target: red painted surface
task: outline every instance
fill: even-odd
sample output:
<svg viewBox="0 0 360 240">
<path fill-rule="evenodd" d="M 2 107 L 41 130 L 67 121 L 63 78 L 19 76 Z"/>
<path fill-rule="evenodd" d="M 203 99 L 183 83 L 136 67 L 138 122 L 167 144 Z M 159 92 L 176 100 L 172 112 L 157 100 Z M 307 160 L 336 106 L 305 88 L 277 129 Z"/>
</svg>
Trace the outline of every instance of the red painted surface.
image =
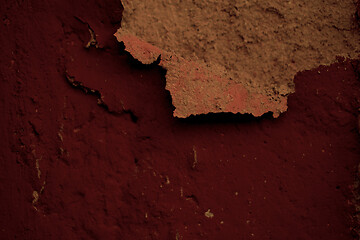
<svg viewBox="0 0 360 240">
<path fill-rule="evenodd" d="M 2 56 L 0 60 L 1 85 L 0 152 L 0 239 L 177 239 L 241 239 L 352 239 L 350 215 L 355 211 L 348 203 L 352 196 L 349 187 L 353 182 L 360 154 L 357 121 L 360 96 L 358 61 L 347 61 L 298 74 L 295 79 L 296 93 L 289 98 L 289 110 L 277 119 L 266 116 L 258 119 L 245 116 L 222 114 L 179 120 L 172 117 L 171 97 L 165 90 L 164 72 L 160 67 L 140 65 L 130 58 L 115 41 L 113 34 L 119 26 L 121 7 L 119 1 L 55 1 L 45 4 L 38 1 L 9 1 L 1 5 L 0 39 Z M 100 49 L 84 49 L 89 37 L 88 27 L 74 16 L 89 24 L 96 34 Z M 66 80 L 66 71 L 81 86 L 74 87 Z M 33 204 L 33 191 L 41 192 L 38 201 Z M 203 214 L 209 209 L 215 215 L 209 219 Z M 36 158 L 39 163 L 40 179 L 36 167 Z M 195 149 L 197 161 L 193 169 Z"/>
</svg>

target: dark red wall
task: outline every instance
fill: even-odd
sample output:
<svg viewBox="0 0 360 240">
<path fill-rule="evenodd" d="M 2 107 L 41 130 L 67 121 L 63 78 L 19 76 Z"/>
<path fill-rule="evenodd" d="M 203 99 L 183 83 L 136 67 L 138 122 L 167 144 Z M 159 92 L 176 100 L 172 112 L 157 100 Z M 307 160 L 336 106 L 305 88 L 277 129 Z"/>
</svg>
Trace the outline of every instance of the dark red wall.
<svg viewBox="0 0 360 240">
<path fill-rule="evenodd" d="M 171 96 L 165 89 L 165 71 L 156 65 L 144 66 L 131 59 L 112 35 L 120 25 L 122 8 L 120 1 L 113 0 L 99 1 L 18 1 L 7 1 L 0 5 L 0 75 L 0 137 L 0 239 L 261 239 L 313 239 L 342 240 L 355 238 L 351 217 L 356 212 L 350 203 L 353 198 L 351 187 L 357 175 L 357 167 L 360 157 L 358 123 L 360 100 L 359 61 L 340 60 L 333 65 L 299 73 L 295 77 L 296 93 L 289 97 L 289 111 L 274 120 L 269 114 L 259 118 L 229 114 L 206 115 L 182 120 L 172 118 Z M 98 48 L 84 49 L 89 37 L 89 25 L 97 35 Z M 210 209 L 215 217 L 209 219 L 203 214 Z M 39 199 L 34 201 L 33 191 L 39 192 Z"/>
</svg>

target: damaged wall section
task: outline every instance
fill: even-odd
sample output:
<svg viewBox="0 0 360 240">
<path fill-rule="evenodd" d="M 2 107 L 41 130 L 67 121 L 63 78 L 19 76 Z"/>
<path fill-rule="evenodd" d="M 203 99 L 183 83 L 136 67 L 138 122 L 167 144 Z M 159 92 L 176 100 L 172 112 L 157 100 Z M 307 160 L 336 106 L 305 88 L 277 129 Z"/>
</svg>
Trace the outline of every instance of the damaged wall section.
<svg viewBox="0 0 360 240">
<path fill-rule="evenodd" d="M 258 116 L 270 111 L 274 113 L 274 117 L 287 110 L 287 96 L 294 91 L 293 77 L 297 72 L 315 68 L 320 65 L 328 65 L 334 62 L 337 56 L 353 58 L 359 55 L 360 34 L 354 21 L 356 9 L 353 0 L 333 1 L 308 0 L 294 1 L 275 0 L 270 2 L 254 0 L 239 3 L 224 1 L 193 1 L 189 0 L 179 1 L 166 0 L 160 1 L 123 0 L 124 9 L 122 26 L 115 35 L 120 42 L 124 42 L 126 49 L 135 58 L 145 64 L 153 63 L 161 55 L 160 65 L 168 70 L 166 76 L 167 81 L 166 88 L 170 91 L 175 109 L 174 116 L 182 118 L 192 115 L 221 112 L 248 113 Z"/>
</svg>

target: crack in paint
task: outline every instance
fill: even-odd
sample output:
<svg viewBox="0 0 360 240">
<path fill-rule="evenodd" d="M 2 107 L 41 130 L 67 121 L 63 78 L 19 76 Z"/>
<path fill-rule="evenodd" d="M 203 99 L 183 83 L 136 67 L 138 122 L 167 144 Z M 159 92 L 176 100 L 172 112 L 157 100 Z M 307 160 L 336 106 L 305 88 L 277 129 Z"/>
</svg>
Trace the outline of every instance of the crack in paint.
<svg viewBox="0 0 360 240">
<path fill-rule="evenodd" d="M 89 49 L 92 46 L 96 47 L 94 48 L 99 48 L 98 43 L 96 39 L 96 35 L 94 30 L 91 28 L 90 24 L 85 21 L 79 17 L 74 15 L 75 19 L 84 24 L 87 25 L 89 33 L 90 33 L 90 39 L 86 45 L 85 44 L 85 48 Z"/>
<path fill-rule="evenodd" d="M 138 121 L 138 117 L 129 109 L 126 109 L 122 101 L 121 103 L 122 107 L 122 111 L 116 111 L 110 110 L 109 106 L 104 102 L 104 98 L 99 90 L 92 89 L 83 85 L 81 82 L 75 80 L 75 77 L 70 75 L 65 70 L 65 77 L 68 83 L 73 87 L 81 90 L 85 93 L 97 97 L 97 104 L 105 110 L 112 115 L 117 116 L 123 116 L 121 115 L 126 114 L 130 115 L 131 120 L 135 123 Z"/>
<path fill-rule="evenodd" d="M 193 152 L 194 160 L 192 166 L 192 167 L 194 170 L 198 162 L 197 156 L 197 152 L 195 146 L 193 146 Z"/>
<path fill-rule="evenodd" d="M 35 210 L 38 211 L 39 211 L 36 205 L 37 205 L 40 199 L 40 197 L 44 190 L 45 189 L 46 181 L 44 181 L 41 187 L 40 191 L 39 191 L 34 190 L 32 194 L 32 195 L 34 199 L 32 200 L 32 204 Z"/>
</svg>

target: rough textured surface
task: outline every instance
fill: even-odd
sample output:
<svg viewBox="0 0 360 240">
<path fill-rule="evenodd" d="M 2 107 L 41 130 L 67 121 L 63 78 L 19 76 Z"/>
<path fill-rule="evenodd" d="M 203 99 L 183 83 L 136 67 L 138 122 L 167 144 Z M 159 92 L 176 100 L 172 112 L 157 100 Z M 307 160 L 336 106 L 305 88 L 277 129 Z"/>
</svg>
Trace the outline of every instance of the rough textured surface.
<svg viewBox="0 0 360 240">
<path fill-rule="evenodd" d="M 292 1 L 288 0 L 258 1 L 259 0 L 241 1 L 211 0 L 213 1 L 141 0 L 124 0 L 124 16 L 121 28 L 116 33 L 117 39 L 125 44 L 126 50 L 141 62 L 147 64 L 155 62 L 160 55 L 160 65 L 167 69 L 166 77 L 167 81 L 166 88 L 170 91 L 175 108 L 174 116 L 183 117 L 211 112 L 230 112 L 250 113 L 257 117 L 271 110 L 276 117 L 287 109 L 287 97 L 293 90 L 293 77 L 297 72 L 323 65 L 327 65 L 335 61 L 336 56 L 357 57 L 359 53 L 360 35 L 354 23 L 356 8 L 354 0 L 333 0 L 329 1 L 315 0 Z"/>
<path fill-rule="evenodd" d="M 17 1 L 9 0 L 0 5 L 0 53 L 0 64 L 0 240 L 24 239 L 28 240 L 77 239 L 173 240 L 180 239 L 187 240 L 208 239 L 345 240 L 357 239 L 351 233 L 352 222 L 350 216 L 357 213 L 347 202 L 353 197 L 348 186 L 352 185 L 360 158 L 359 135 L 357 130 L 360 95 L 358 61 L 339 61 L 332 65 L 298 73 L 295 77 L 296 93 L 289 96 L 289 110 L 276 120 L 267 114 L 260 118 L 230 114 L 212 114 L 184 119 L 173 118 L 170 94 L 165 89 L 165 71 L 155 64 L 146 66 L 133 60 L 112 35 L 120 26 L 122 5 L 116 0 L 89 0 Z"/>
</svg>

